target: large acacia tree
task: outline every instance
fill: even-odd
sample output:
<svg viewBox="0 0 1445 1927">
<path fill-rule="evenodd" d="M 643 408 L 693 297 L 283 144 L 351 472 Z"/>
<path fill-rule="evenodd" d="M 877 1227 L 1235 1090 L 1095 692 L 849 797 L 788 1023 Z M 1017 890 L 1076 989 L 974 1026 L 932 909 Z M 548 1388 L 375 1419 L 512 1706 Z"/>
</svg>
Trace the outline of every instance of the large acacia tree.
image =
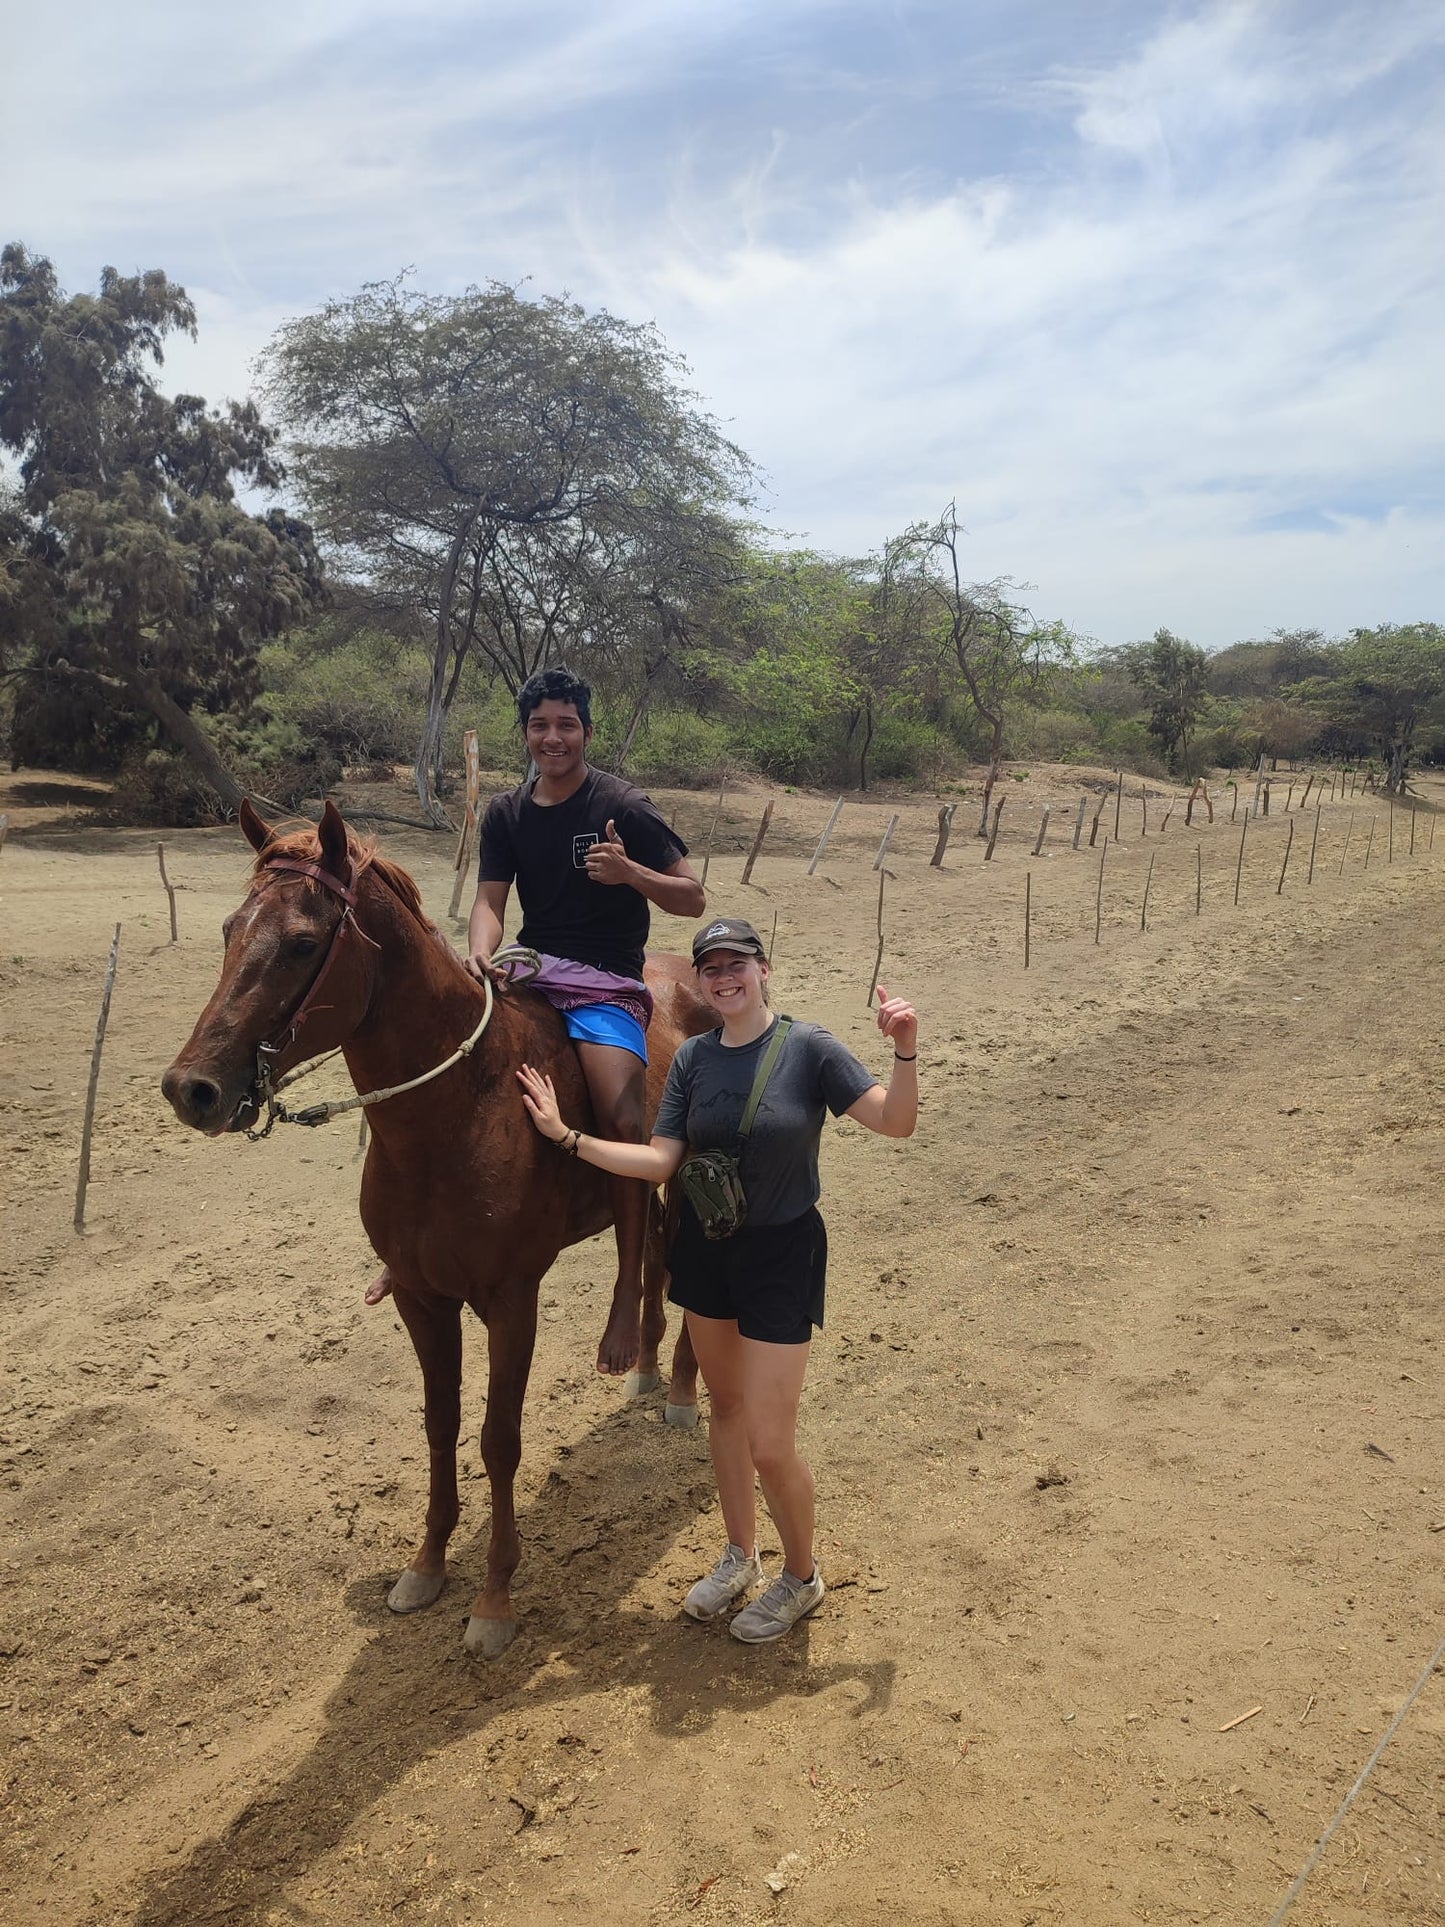
<svg viewBox="0 0 1445 1927">
<path fill-rule="evenodd" d="M 302 615 L 322 596 L 319 568 L 308 530 L 279 510 L 254 516 L 236 502 L 236 484 L 272 490 L 282 483 L 272 434 L 250 403 L 213 410 L 199 396 L 166 397 L 155 382 L 168 335 L 195 332 L 195 313 L 185 291 L 157 269 L 132 277 L 104 268 L 97 294 L 64 295 L 50 262 L 13 243 L 0 252 L 0 446 L 15 459 L 17 480 L 0 507 L 0 669 L 27 686 L 71 678 L 151 714 L 229 806 L 238 807 L 243 790 L 222 762 L 198 715 L 245 702 L 256 692 L 258 644 Z"/>
<path fill-rule="evenodd" d="M 737 566 L 736 510 L 747 500 L 752 465 L 698 406 L 657 332 L 557 298 L 530 299 L 498 282 L 451 296 L 425 296 L 401 280 L 373 285 L 281 328 L 263 359 L 265 392 L 290 433 L 294 475 L 308 513 L 342 569 L 383 603 L 423 608 L 435 626 L 433 673 L 415 772 L 419 799 L 432 820 L 441 820 L 434 793 L 445 716 L 466 655 L 476 653 L 515 691 L 533 670 L 565 655 L 589 670 L 627 665 L 625 680 L 641 699 L 673 648 L 701 589 Z"/>
</svg>

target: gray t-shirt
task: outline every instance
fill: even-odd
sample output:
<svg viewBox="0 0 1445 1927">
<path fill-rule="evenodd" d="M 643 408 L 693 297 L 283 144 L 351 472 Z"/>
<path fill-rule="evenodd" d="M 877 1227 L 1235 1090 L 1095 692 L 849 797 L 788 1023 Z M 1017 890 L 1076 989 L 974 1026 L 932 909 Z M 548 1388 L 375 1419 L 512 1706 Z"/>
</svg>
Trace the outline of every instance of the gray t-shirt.
<svg viewBox="0 0 1445 1927">
<path fill-rule="evenodd" d="M 879 1080 L 832 1033 L 813 1023 L 795 1021 L 772 1072 L 743 1151 L 740 1168 L 750 1224 L 785 1224 L 815 1205 L 819 1195 L 818 1150 L 826 1110 L 840 1116 Z M 720 1030 L 691 1037 L 680 1046 L 670 1067 L 653 1134 L 688 1143 L 693 1150 L 735 1150 L 738 1130 L 760 1058 L 775 1026 L 752 1043 L 736 1049 L 722 1045 Z"/>
</svg>

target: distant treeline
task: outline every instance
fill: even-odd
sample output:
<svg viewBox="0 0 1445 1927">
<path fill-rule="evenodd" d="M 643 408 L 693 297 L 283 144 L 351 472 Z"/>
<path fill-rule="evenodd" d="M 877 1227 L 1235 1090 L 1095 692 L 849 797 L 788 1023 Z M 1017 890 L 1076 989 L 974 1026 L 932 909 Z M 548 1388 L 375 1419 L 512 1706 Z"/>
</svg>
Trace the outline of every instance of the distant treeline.
<svg viewBox="0 0 1445 1927">
<path fill-rule="evenodd" d="M 750 519 L 755 471 L 684 386 L 685 370 L 651 329 L 499 285 L 428 298 L 401 281 L 373 286 L 281 329 L 263 361 L 262 408 L 161 395 L 155 376 L 166 336 L 196 326 L 186 293 L 158 272 L 128 278 L 106 269 L 96 295 L 64 295 L 49 262 L 14 244 L 0 254 L 0 438 L 17 480 L 0 494 L 0 726 L 12 759 L 117 774 L 129 810 L 176 822 L 228 814 L 248 787 L 287 805 L 318 796 L 347 769 L 410 764 L 423 810 L 439 821 L 463 726 L 477 725 L 488 764 L 519 766 L 514 693 L 534 668 L 563 660 L 595 684 L 598 761 L 654 782 L 712 784 L 730 770 L 834 787 L 953 782 L 981 762 L 985 798 L 1006 758 L 1105 763 L 1159 775 L 1286 758 L 1373 760 L 1391 789 L 1406 783 L 1411 761 L 1445 754 L 1445 631 L 1432 622 L 1349 633 L 1281 632 L 1209 656 L 1165 629 L 1126 648 L 1099 650 L 1058 620 L 1039 620 L 1014 581 L 970 579 L 954 505 L 853 558 L 777 549 Z M 237 498 L 284 487 L 287 506 L 256 515 Z"/>
</svg>

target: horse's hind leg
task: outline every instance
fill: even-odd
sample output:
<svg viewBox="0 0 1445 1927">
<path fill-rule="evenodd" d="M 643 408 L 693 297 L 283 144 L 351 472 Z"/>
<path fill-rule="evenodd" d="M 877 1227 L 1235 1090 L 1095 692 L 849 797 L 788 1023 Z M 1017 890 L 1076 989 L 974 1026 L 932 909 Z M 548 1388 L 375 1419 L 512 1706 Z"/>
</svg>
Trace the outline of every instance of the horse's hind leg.
<svg viewBox="0 0 1445 1927">
<path fill-rule="evenodd" d="M 661 1383 L 658 1358 L 659 1347 L 666 1330 L 664 1299 L 668 1276 L 666 1265 L 666 1229 L 661 1199 L 655 1192 L 650 1199 L 643 1263 L 643 1293 L 640 1335 L 640 1348 L 637 1367 L 627 1374 L 625 1389 L 628 1397 L 637 1398 L 658 1389 Z"/>
<path fill-rule="evenodd" d="M 515 1516 L 514 1481 L 520 1458 L 522 1408 L 535 1340 L 538 1280 L 519 1286 L 509 1302 L 500 1302 L 498 1293 L 489 1308 L 488 1331 L 489 1369 L 487 1409 L 481 1436 L 481 1449 L 490 1485 L 492 1513 L 485 1588 L 474 1603 L 463 1640 L 467 1651 L 490 1659 L 499 1656 L 511 1643 L 517 1631 L 509 1587 L 521 1554 Z"/>
<path fill-rule="evenodd" d="M 424 1382 L 425 1428 L 429 1451 L 429 1497 L 423 1544 L 388 1596 L 388 1606 L 396 1613 L 408 1613 L 432 1605 L 443 1589 L 446 1576 L 446 1549 L 459 1515 L 455 1452 L 459 1433 L 462 1350 L 459 1305 L 451 1301 L 420 1299 L 395 1280 L 395 1305 L 409 1333 L 421 1367 Z"/>
</svg>

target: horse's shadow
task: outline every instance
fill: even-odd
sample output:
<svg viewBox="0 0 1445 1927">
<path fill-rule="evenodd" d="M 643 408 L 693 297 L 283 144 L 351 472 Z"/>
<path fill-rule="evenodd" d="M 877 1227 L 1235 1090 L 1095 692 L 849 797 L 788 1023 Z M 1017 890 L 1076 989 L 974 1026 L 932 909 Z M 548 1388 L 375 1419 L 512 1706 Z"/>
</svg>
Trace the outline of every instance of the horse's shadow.
<svg viewBox="0 0 1445 1927">
<path fill-rule="evenodd" d="M 469 1598 L 466 1577 L 481 1573 L 486 1526 L 453 1558 L 450 1588 L 430 1612 L 402 1621 L 385 1612 L 379 1579 L 356 1581 L 348 1598 L 359 1618 L 377 1629 L 327 1700 L 322 1729 L 304 1760 L 179 1863 L 150 1877 L 135 1916 L 138 1927 L 188 1927 L 203 1919 L 261 1917 L 280 1891 L 340 1842 L 361 1815 L 432 1754 L 485 1731 L 524 1699 L 529 1712 L 613 1687 L 650 1689 L 649 1717 L 659 1733 L 698 1732 L 723 1705 L 757 1707 L 783 1696 L 809 1696 L 850 1680 L 863 1687 L 857 1713 L 889 1704 L 894 1664 L 806 1666 L 807 1625 L 778 1648 L 742 1648 L 720 1626 L 698 1627 L 674 1611 L 654 1612 L 626 1602 L 634 1586 L 696 1520 L 712 1488 L 695 1444 L 667 1431 L 652 1414 L 632 1408 L 609 1415 L 573 1445 L 519 1521 L 524 1547 L 521 1632 L 510 1652 L 492 1664 L 465 1659 L 459 1644 Z"/>
</svg>

